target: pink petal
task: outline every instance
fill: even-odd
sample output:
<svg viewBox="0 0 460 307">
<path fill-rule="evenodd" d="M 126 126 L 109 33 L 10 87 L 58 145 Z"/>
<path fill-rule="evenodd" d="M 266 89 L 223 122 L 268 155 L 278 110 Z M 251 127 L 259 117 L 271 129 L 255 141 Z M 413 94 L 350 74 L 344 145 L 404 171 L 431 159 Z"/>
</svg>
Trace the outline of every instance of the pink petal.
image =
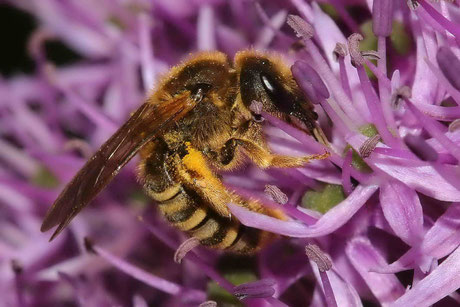
<svg viewBox="0 0 460 307">
<path fill-rule="evenodd" d="M 347 245 L 346 252 L 347 255 L 354 267 L 359 273 L 375 296 L 381 304 L 386 304 L 390 303 L 403 294 L 404 294 L 405 289 L 394 274 L 385 274 L 370 272 L 371 269 L 378 265 L 381 266 L 386 264 L 386 260 L 372 245 L 368 239 L 364 238 L 355 238 Z"/>
<path fill-rule="evenodd" d="M 413 288 L 408 291 L 391 305 L 392 307 L 421 306 L 428 306 L 433 304 L 460 288 L 460 250 L 458 247 L 454 252 L 435 269 L 426 277 L 417 283 Z"/>
<path fill-rule="evenodd" d="M 403 241 L 412 246 L 416 245 L 421 239 L 423 235 L 423 213 L 420 201 L 416 192 L 399 181 L 394 180 L 390 180 L 382 185 L 380 191 L 380 201 L 383 211 L 385 217 L 393 230 Z"/>
<path fill-rule="evenodd" d="M 258 213 L 249 210 L 231 203 L 228 204 L 231 211 L 244 225 L 292 237 L 314 237 L 326 235 L 336 230 L 347 222 L 364 204 L 373 194 L 379 187 L 375 185 L 365 186 L 367 187 L 360 186 L 356 187 L 354 191 L 343 201 L 331 209 L 319 219 L 317 223 L 311 226 L 306 226 L 298 222 L 292 221 L 283 221 Z"/>
<path fill-rule="evenodd" d="M 386 267 L 375 268 L 375 271 L 382 272 L 396 272 L 411 268 L 421 264 L 421 263 L 425 264 L 432 258 L 440 259 L 446 256 L 456 249 L 460 244 L 460 203 L 452 203 L 444 214 L 439 217 L 431 228 L 426 233 L 423 240 L 418 248 L 412 248 L 396 261 Z M 421 261 L 419 259 L 423 258 L 425 254 L 425 260 Z M 422 270 L 426 272 L 426 268 Z"/>
<path fill-rule="evenodd" d="M 375 167 L 419 192 L 439 200 L 446 201 L 460 201 L 460 194 L 458 186 L 460 187 L 460 181 L 458 180 L 457 169 L 455 166 L 447 165 L 434 165 L 428 162 L 388 156 L 380 153 L 374 152 L 370 158 L 365 160 L 371 167 Z M 356 134 L 345 139 L 349 144 L 358 151 L 367 138 L 362 135 Z M 387 148 L 387 146 L 379 144 L 376 150 L 380 148 Z M 445 178 L 447 174 L 448 178 Z M 431 183 L 436 182 L 436 184 Z"/>
<path fill-rule="evenodd" d="M 349 307 L 356 306 L 362 306 L 361 300 L 358 294 L 353 285 L 348 282 L 336 271 L 333 269 L 326 272 L 329 279 L 331 285 L 334 292 L 334 296 L 338 306 L 345 306 Z M 310 261 L 313 268 L 313 271 L 317 280 L 320 281 L 321 279 L 320 273 L 316 265 Z M 319 286 L 323 289 L 322 283 L 318 281 Z M 324 289 L 320 292 L 324 293 Z"/>
</svg>

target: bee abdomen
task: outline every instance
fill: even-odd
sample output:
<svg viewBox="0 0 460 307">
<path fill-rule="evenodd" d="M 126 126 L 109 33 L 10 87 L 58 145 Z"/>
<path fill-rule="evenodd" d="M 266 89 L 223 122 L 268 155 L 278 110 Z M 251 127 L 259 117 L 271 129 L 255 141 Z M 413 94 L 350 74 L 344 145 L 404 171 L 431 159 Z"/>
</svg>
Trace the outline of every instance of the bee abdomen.
<svg viewBox="0 0 460 307">
<path fill-rule="evenodd" d="M 256 252 L 262 248 L 273 236 L 273 235 L 267 232 L 257 229 L 248 227 L 240 224 L 238 235 L 232 245 L 228 247 L 229 251 L 240 254 L 252 254 Z"/>
<path fill-rule="evenodd" d="M 237 238 L 239 223 L 218 215 L 214 212 L 210 212 L 202 222 L 197 226 L 189 232 L 190 235 L 200 240 L 200 243 L 205 246 L 220 249 L 225 249 L 231 246 Z"/>
<path fill-rule="evenodd" d="M 232 252 L 242 254 L 250 254 L 255 252 L 261 248 L 267 240 L 269 234 L 263 231 L 242 225 L 236 220 L 223 217 L 212 211 L 200 196 L 192 189 L 186 188 L 181 183 L 175 182 L 166 174 L 167 171 L 162 167 L 152 167 L 162 160 L 157 160 L 156 163 L 145 163 L 149 168 L 150 180 L 145 182 L 144 187 L 149 195 L 158 202 L 159 209 L 168 221 L 180 230 L 185 231 L 191 236 L 199 239 L 201 244 L 208 247 L 219 249 L 225 249 Z"/>
<path fill-rule="evenodd" d="M 205 206 L 201 206 L 197 200 L 199 199 L 195 192 L 188 190 L 181 186 L 176 194 L 167 200 L 159 201 L 159 208 L 167 220 L 182 231 L 188 231 L 200 225 L 207 215 L 207 209 Z"/>
<path fill-rule="evenodd" d="M 242 254 L 250 254 L 255 252 L 262 247 L 269 237 L 268 233 L 260 230 L 244 226 L 237 221 L 220 216 L 213 211 L 208 209 L 208 207 L 199 196 L 192 190 L 181 187 L 179 192 L 168 200 L 159 202 L 159 208 L 167 220 L 182 231 L 187 231 L 189 235 L 198 239 L 202 245 L 213 248 L 220 249 L 226 249 L 232 252 Z"/>
<path fill-rule="evenodd" d="M 201 244 L 212 248 L 223 249 L 240 254 L 253 254 L 265 245 L 269 241 L 272 236 L 270 233 L 257 229 L 244 226 L 237 221 L 228 219 L 217 215 L 216 213 L 212 212 L 206 216 L 202 223 L 190 231 L 189 232 L 190 235 L 199 239 Z"/>
</svg>

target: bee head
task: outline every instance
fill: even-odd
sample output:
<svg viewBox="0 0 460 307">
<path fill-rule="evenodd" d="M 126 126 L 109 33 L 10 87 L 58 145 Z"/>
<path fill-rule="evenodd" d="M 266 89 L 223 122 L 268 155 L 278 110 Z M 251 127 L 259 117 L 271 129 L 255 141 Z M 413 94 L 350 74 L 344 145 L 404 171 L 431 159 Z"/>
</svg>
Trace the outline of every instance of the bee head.
<svg viewBox="0 0 460 307">
<path fill-rule="evenodd" d="M 239 72 L 239 76 L 241 99 L 248 109 L 254 100 L 262 103 L 264 111 L 282 119 L 290 122 L 312 134 L 313 130 L 316 126 L 317 114 L 313 111 L 313 107 L 295 82 L 289 69 L 281 60 L 275 57 L 250 51 L 244 51 L 237 54 L 235 58 L 236 67 Z"/>
</svg>

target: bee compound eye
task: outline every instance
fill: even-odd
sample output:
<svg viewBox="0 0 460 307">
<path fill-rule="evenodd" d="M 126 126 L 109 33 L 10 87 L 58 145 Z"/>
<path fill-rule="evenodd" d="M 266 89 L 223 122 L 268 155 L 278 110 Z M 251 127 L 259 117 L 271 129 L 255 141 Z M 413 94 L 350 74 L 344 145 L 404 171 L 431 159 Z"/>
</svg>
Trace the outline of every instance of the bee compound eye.
<svg viewBox="0 0 460 307">
<path fill-rule="evenodd" d="M 262 85 L 270 101 L 281 111 L 287 113 L 291 111 L 292 98 L 289 94 L 285 89 L 280 81 L 270 75 L 262 73 L 260 77 Z"/>
<path fill-rule="evenodd" d="M 264 88 L 267 93 L 271 95 L 276 95 L 277 91 L 278 91 L 275 84 L 267 75 L 263 74 L 261 74 L 260 77 Z"/>
</svg>

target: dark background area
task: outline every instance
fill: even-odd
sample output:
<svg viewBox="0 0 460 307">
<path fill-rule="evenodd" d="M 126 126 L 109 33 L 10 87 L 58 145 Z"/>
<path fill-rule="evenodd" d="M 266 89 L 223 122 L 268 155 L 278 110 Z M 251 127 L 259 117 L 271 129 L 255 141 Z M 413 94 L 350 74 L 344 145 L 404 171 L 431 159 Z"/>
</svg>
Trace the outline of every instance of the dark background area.
<svg viewBox="0 0 460 307">
<path fill-rule="evenodd" d="M 33 60 L 30 56 L 27 49 L 28 41 L 32 34 L 38 27 L 38 22 L 33 16 L 26 12 L 17 9 L 7 4 L 0 4 L 0 36 L 2 39 L 2 44 L 0 60 L 0 75 L 7 78 L 19 74 L 30 74 L 35 72 L 35 66 Z M 61 42 L 56 40 L 52 40 L 45 43 L 46 56 L 48 60 L 59 66 L 77 61 L 82 58 Z"/>
</svg>

